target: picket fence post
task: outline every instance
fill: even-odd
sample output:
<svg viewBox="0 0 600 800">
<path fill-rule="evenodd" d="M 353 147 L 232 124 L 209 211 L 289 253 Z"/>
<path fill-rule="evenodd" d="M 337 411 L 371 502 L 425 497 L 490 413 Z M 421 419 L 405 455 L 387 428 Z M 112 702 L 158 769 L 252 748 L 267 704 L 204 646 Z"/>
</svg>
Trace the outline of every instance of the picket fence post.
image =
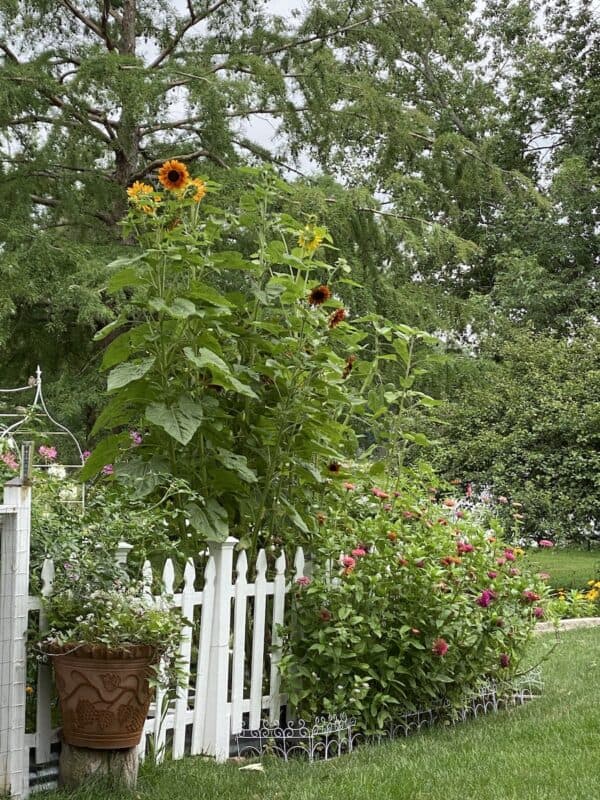
<svg viewBox="0 0 600 800">
<path fill-rule="evenodd" d="M 230 713 L 228 703 L 229 665 L 229 645 L 231 621 L 231 608 L 233 561 L 233 552 L 238 540 L 230 536 L 223 543 L 209 544 L 209 551 L 215 565 L 215 582 L 214 605 L 211 633 L 208 678 L 202 752 L 214 756 L 218 763 L 229 759 L 230 726 Z"/>
<path fill-rule="evenodd" d="M 31 489 L 28 481 L 16 478 L 5 484 L 0 537 L 0 794 L 5 793 L 19 799 L 27 795 L 28 788 L 28 774 L 29 760 L 25 745 L 26 649 L 26 634 L 28 619 L 29 564 Z"/>
</svg>

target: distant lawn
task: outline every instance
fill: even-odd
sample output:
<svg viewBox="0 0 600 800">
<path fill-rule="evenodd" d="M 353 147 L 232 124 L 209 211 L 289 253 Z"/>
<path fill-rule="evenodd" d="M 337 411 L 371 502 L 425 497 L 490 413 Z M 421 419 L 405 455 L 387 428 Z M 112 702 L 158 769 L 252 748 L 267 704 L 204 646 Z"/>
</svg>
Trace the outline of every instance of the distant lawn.
<svg viewBox="0 0 600 800">
<path fill-rule="evenodd" d="M 543 696 L 522 707 L 479 718 L 454 728 L 436 728 L 415 736 L 376 747 L 361 747 L 351 755 L 327 763 L 309 764 L 298 762 L 287 764 L 272 758 L 264 760 L 265 772 L 240 771 L 237 764 L 216 765 L 202 758 L 188 758 L 157 769 L 150 766 L 143 768 L 135 800 L 586 800 L 597 796 L 600 783 L 598 700 L 600 693 L 600 628 L 562 633 L 559 646 L 543 669 L 546 685 Z M 127 796 L 99 788 L 70 795 L 55 793 L 44 796 L 48 800 L 70 797 L 74 800 L 118 800 Z M 553 634 L 538 637 L 533 657 L 537 658 L 556 641 Z"/>
<path fill-rule="evenodd" d="M 528 551 L 527 560 L 536 570 L 548 572 L 551 577 L 549 583 L 553 589 L 578 589 L 585 588 L 588 581 L 593 578 L 600 579 L 600 548 L 595 547 L 590 551 L 579 549 L 567 549 L 555 548 L 547 550 Z"/>
</svg>

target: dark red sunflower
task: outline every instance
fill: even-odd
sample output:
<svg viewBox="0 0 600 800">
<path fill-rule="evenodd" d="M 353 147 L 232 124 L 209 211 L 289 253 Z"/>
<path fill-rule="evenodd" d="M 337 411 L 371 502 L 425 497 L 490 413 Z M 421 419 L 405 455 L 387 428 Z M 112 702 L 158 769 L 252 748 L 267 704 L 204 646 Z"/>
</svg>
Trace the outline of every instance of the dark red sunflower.
<svg viewBox="0 0 600 800">
<path fill-rule="evenodd" d="M 331 314 L 328 324 L 331 329 L 335 328 L 347 318 L 347 312 L 345 308 L 339 308 Z"/>
<path fill-rule="evenodd" d="M 332 294 L 331 289 L 326 285 L 319 285 L 312 289 L 308 297 L 308 303 L 313 306 L 319 306 L 321 305 L 331 298 Z"/>
<path fill-rule="evenodd" d="M 354 364 L 357 359 L 356 355 L 350 355 L 346 360 L 346 364 L 342 374 L 342 378 L 345 379 L 349 376 L 352 370 Z"/>
</svg>

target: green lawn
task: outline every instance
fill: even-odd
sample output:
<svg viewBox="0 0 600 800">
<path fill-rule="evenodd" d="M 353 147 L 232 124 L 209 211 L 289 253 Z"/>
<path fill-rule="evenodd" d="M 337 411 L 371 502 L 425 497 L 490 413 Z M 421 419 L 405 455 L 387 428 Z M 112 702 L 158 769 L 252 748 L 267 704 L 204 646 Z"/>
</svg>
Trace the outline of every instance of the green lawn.
<svg viewBox="0 0 600 800">
<path fill-rule="evenodd" d="M 544 667 L 546 686 L 543 696 L 525 706 L 474 720 L 456 727 L 432 729 L 422 734 L 376 747 L 361 747 L 351 755 L 326 763 L 309 765 L 301 762 L 287 764 L 271 758 L 264 761 L 265 773 L 240 771 L 237 764 L 216 765 L 203 759 L 193 757 L 158 768 L 143 768 L 135 800 L 381 800 L 552 800 L 587 800 L 598 795 L 600 780 L 600 727 L 598 699 L 600 695 L 600 628 L 563 633 L 557 649 Z M 68 796 L 78 800 L 119 800 L 121 794 L 99 788 L 71 795 L 56 793 L 45 795 L 45 800 L 57 800 Z M 554 634 L 537 638 L 535 658 L 548 650 L 555 640 Z"/>
<path fill-rule="evenodd" d="M 600 548 L 594 547 L 591 551 L 580 549 L 564 549 L 556 548 L 545 550 L 529 551 L 526 557 L 527 561 L 537 570 L 548 572 L 551 576 L 549 583 L 553 589 L 577 589 L 586 588 L 587 582 L 593 578 L 600 579 Z"/>
</svg>

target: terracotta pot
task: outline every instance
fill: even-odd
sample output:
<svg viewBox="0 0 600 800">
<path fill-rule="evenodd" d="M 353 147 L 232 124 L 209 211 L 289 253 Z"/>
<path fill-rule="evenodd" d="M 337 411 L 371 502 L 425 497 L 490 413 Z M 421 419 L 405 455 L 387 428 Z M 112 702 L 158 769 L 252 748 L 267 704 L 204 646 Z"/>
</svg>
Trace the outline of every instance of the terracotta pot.
<svg viewBox="0 0 600 800">
<path fill-rule="evenodd" d="M 153 647 L 141 646 L 111 650 L 103 646 L 81 645 L 74 644 L 58 648 L 46 648 L 54 667 L 63 723 L 62 735 L 65 742 L 74 746 L 95 749 L 122 749 L 136 746 L 140 741 L 151 698 L 148 680 L 152 664 L 156 662 L 156 653 Z"/>
</svg>

